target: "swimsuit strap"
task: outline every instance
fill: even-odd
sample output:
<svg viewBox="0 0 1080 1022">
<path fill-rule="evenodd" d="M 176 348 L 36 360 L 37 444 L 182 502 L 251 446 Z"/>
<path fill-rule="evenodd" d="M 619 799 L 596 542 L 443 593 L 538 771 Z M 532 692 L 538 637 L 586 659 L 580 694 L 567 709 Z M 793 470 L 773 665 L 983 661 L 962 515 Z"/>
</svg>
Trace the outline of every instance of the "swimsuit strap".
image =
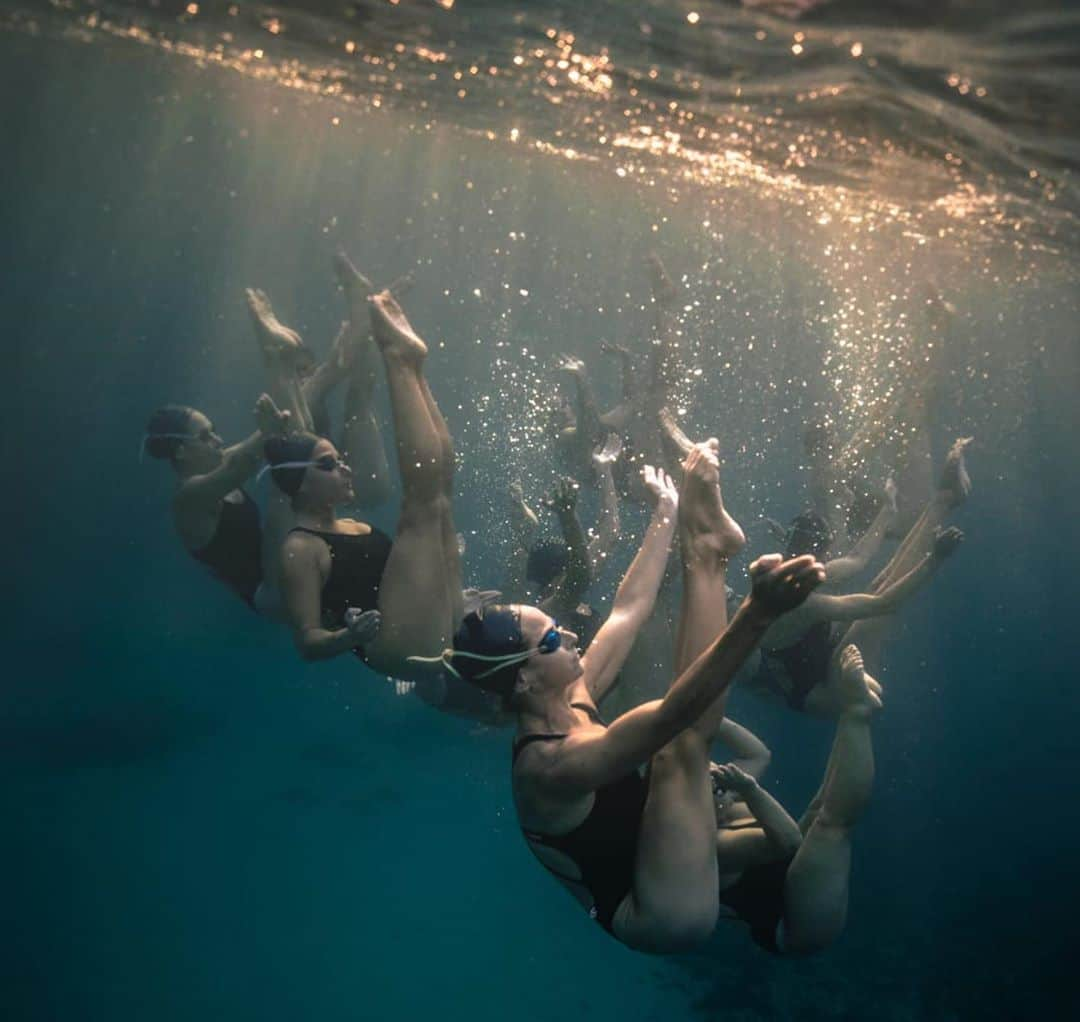
<svg viewBox="0 0 1080 1022">
<path fill-rule="evenodd" d="M 595 706 L 581 702 L 572 702 L 570 705 L 572 709 L 577 709 L 588 714 L 593 721 L 600 724 L 606 725 Z"/>
<path fill-rule="evenodd" d="M 521 751 L 528 745 L 534 742 L 543 741 L 561 740 L 569 736 L 564 733 L 533 733 L 521 737 L 514 740 L 512 752 L 512 763 L 516 761 Z"/>
</svg>

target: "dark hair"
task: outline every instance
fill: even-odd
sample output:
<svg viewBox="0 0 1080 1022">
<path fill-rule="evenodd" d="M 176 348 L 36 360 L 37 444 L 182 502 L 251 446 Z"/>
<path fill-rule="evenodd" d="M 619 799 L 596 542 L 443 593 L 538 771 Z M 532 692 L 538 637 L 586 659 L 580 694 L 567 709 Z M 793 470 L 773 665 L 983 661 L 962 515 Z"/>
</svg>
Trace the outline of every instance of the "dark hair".
<svg viewBox="0 0 1080 1022">
<path fill-rule="evenodd" d="M 507 605 L 491 605 L 467 614 L 454 636 L 453 647 L 455 654 L 470 653 L 483 657 L 499 657 L 525 652 L 526 646 L 520 624 L 520 611 L 518 607 Z M 501 696 L 506 704 L 512 694 L 522 662 L 493 667 L 491 661 L 456 655 L 451 660 L 452 667 L 463 679 L 484 690 Z"/>
<path fill-rule="evenodd" d="M 526 578 L 533 582 L 543 590 L 553 583 L 566 569 L 569 557 L 569 553 L 565 543 L 558 540 L 550 540 L 538 544 L 531 548 L 528 555 L 526 567 Z"/>
<path fill-rule="evenodd" d="M 303 484 L 307 468 L 276 468 L 275 466 L 290 462 L 303 462 L 311 460 L 312 452 L 321 439 L 312 433 L 296 432 L 282 435 L 273 435 L 267 438 L 264 444 L 264 451 L 266 459 L 271 468 L 270 474 L 278 488 L 290 497 L 295 496 Z"/>
<path fill-rule="evenodd" d="M 792 522 L 787 537 L 787 548 L 785 556 L 790 558 L 810 553 L 819 558 L 826 553 L 833 540 L 833 533 L 827 521 L 815 511 L 807 511 L 797 516 Z"/>
<path fill-rule="evenodd" d="M 189 406 L 176 405 L 168 405 L 157 408 L 152 414 L 147 424 L 144 445 L 145 452 L 154 459 L 173 461 L 181 445 L 184 441 L 170 434 L 191 434 L 191 418 L 197 411 Z"/>
</svg>

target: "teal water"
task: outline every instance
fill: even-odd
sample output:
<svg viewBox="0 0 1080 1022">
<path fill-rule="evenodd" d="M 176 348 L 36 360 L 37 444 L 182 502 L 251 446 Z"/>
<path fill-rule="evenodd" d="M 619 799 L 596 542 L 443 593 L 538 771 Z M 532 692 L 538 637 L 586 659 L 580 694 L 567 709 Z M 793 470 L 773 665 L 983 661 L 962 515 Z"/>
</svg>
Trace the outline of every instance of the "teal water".
<svg viewBox="0 0 1080 1022">
<path fill-rule="evenodd" d="M 827 194 L 784 190 L 772 176 L 661 180 L 664 164 L 619 176 L 609 161 L 489 140 L 470 118 L 429 120 L 320 98 L 154 48 L 24 28 L 0 33 L 0 92 L 6 119 L 0 257 L 10 382 L 3 415 L 8 580 L 3 618 L 8 662 L 0 689 L 0 796 L 8 829 L 2 848 L 4 1016 L 14 1019 L 550 1018 L 1026 1018 L 1069 1010 L 1072 862 L 1079 840 L 1070 798 L 1078 779 L 1072 592 L 1078 561 L 1076 256 L 1069 212 L 1073 139 L 1062 127 L 1038 152 L 1062 198 L 1045 200 L 1004 169 L 1019 151 L 1007 145 L 965 210 L 907 188 L 897 166 L 860 196 L 830 178 Z M 904 370 L 904 314 L 928 278 L 961 310 L 934 433 L 937 455 L 955 434 L 972 433 L 973 498 L 958 516 L 969 543 L 905 620 L 885 673 L 889 705 L 877 728 L 878 788 L 856 842 L 850 925 L 840 944 L 818 958 L 790 963 L 766 958 L 732 927 L 692 957 L 647 959 L 608 941 L 531 860 L 514 823 L 507 780 L 508 736 L 428 711 L 352 663 L 301 664 L 285 634 L 252 616 L 198 572 L 169 533 L 166 471 L 135 459 L 147 411 L 169 399 L 208 408 L 227 439 L 246 433 L 261 371 L 241 300 L 243 286 L 260 285 L 317 350 L 324 351 L 343 313 L 329 267 L 337 242 L 381 280 L 416 272 L 408 310 L 433 349 L 428 371 L 461 455 L 457 513 L 471 582 L 496 578 L 506 542 L 499 492 L 516 472 L 536 497 L 555 472 L 527 398 L 550 384 L 552 358 L 569 349 L 599 367 L 601 338 L 642 345 L 643 252 L 656 246 L 688 292 L 684 331 L 701 374 L 685 381 L 685 424 L 723 437 L 727 501 L 743 523 L 800 509 L 794 416 L 835 401 L 845 422 L 859 421 L 853 386 L 880 393 Z M 769 788 L 799 809 L 816 787 L 829 729 L 742 697 L 732 709 L 774 748 Z M 902 166 L 933 180 L 932 153 L 913 147 Z M 616 383 L 597 372 L 598 389 L 613 400 Z M 372 517 L 390 528 L 393 506 Z"/>
</svg>

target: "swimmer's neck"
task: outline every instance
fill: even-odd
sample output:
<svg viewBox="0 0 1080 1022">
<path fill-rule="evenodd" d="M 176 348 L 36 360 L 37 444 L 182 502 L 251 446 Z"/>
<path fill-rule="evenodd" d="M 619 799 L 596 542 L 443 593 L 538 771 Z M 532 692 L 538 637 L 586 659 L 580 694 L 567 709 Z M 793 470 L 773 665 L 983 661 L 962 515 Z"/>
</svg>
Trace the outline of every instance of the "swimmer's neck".
<svg viewBox="0 0 1080 1022">
<path fill-rule="evenodd" d="M 297 526 L 317 531 L 336 532 L 336 515 L 333 505 L 320 506 L 307 507 L 296 509 L 295 522 Z"/>
<path fill-rule="evenodd" d="M 543 701 L 535 700 L 518 712 L 517 730 L 519 735 L 540 733 L 547 734 L 568 734 L 584 725 L 569 701 L 574 690 L 572 686 L 564 692 L 554 694 Z"/>
</svg>

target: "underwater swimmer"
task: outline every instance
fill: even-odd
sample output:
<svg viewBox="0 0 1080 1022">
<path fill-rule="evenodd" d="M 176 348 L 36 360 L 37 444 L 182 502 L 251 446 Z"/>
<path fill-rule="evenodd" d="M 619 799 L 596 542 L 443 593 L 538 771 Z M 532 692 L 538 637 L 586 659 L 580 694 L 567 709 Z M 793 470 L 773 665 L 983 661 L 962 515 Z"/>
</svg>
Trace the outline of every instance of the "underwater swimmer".
<svg viewBox="0 0 1080 1022">
<path fill-rule="evenodd" d="M 609 464 L 617 457 L 618 439 L 613 433 L 605 447 L 594 452 L 594 462 L 602 466 L 608 483 L 602 490 L 599 528 L 594 536 L 587 538 L 577 513 L 578 489 L 571 479 L 560 479 L 542 504 L 558 518 L 563 540 L 535 541 L 540 521 L 525 502 L 520 482 L 512 484 L 509 491 L 511 532 L 513 541 L 504 591 L 510 601 L 519 602 L 526 597 L 527 583 L 535 587 L 537 605 L 580 635 L 582 649 L 587 647 L 599 625 L 596 615 L 584 600 L 597 570 L 602 567 L 621 530 L 617 500 Z"/>
<path fill-rule="evenodd" d="M 618 590 L 611 613 L 584 657 L 574 647 L 575 636 L 560 629 L 552 618 L 533 606 L 499 607 L 467 618 L 456 637 L 449 665 L 467 678 L 502 695 L 517 715 L 518 736 L 514 743 L 513 788 L 519 819 L 526 839 L 541 863 L 559 878 L 607 931 L 632 949 L 658 953 L 682 949 L 707 938 L 719 912 L 715 812 L 709 775 L 708 746 L 722 723 L 725 692 L 738 668 L 773 619 L 798 605 L 822 579 L 822 569 L 810 556 L 785 563 L 775 554 L 752 565 L 753 591 L 722 636 L 713 639 L 674 683 L 664 699 L 641 705 L 605 727 L 595 709 L 623 664 L 638 630 L 650 613 L 663 574 L 678 504 L 681 545 L 696 569 L 687 582 L 681 648 L 688 657 L 707 630 L 714 634 L 727 615 L 698 597 L 715 588 L 728 558 L 727 526 L 715 513 L 720 501 L 716 464 L 703 446 L 686 460 L 681 496 L 664 474 L 648 470 L 643 481 L 659 502 L 639 552 Z M 638 772 L 648 762 L 647 778 Z"/>
<path fill-rule="evenodd" d="M 876 651 L 881 638 L 880 620 L 898 609 L 915 594 L 958 548 L 964 537 L 959 529 L 943 527 L 948 514 L 966 499 L 971 487 L 963 455 L 971 438 L 958 439 L 950 450 L 935 494 L 886 567 L 871 584 L 867 593 L 843 595 L 814 594 L 798 611 L 777 624 L 762 641 L 760 666 L 748 683 L 752 690 L 779 695 L 793 709 L 820 717 L 833 718 L 844 709 L 839 655 L 849 642 Z M 828 545 L 827 525 L 819 518 L 803 515 L 801 527 L 793 531 L 787 555 L 816 551 Z"/>
<path fill-rule="evenodd" d="M 157 409 L 149 419 L 142 449 L 152 458 L 169 462 L 178 481 L 171 505 L 175 529 L 185 548 L 197 560 L 206 565 L 215 577 L 253 608 L 265 613 L 276 603 L 266 583 L 277 575 L 271 563 L 276 552 L 266 540 L 258 506 L 242 488 L 258 467 L 266 439 L 283 432 L 289 423 L 289 413 L 280 411 L 268 395 L 261 395 L 255 409 L 258 430 L 245 440 L 227 449 L 207 416 L 188 406 L 169 405 Z"/>
<path fill-rule="evenodd" d="M 840 654 L 838 688 L 842 703 L 823 782 L 802 819 L 797 824 L 776 800 L 763 789 L 752 774 L 734 763 L 712 768 L 716 807 L 720 919 L 737 919 L 749 925 L 752 941 L 774 954 L 812 954 L 830 945 L 842 932 L 847 918 L 852 833 L 870 798 L 874 776 L 874 761 L 870 728 L 871 718 L 881 706 L 880 687 L 866 674 L 859 648 L 848 644 Z"/>
<path fill-rule="evenodd" d="M 290 497 L 298 526 L 288 536 L 282 550 L 282 590 L 296 645 L 305 660 L 321 660 L 356 651 L 372 669 L 402 680 L 431 680 L 432 667 L 409 656 L 436 656 L 448 644 L 463 614 L 459 547 L 451 512 L 454 459 L 451 437 L 422 373 L 428 350 L 388 290 L 368 298 L 373 335 L 381 354 L 389 387 L 403 497 L 394 540 L 365 523 L 336 517 L 335 507 L 353 499 L 352 473 L 330 441 L 307 433 L 267 443 L 268 470 L 278 488 Z"/>
</svg>

